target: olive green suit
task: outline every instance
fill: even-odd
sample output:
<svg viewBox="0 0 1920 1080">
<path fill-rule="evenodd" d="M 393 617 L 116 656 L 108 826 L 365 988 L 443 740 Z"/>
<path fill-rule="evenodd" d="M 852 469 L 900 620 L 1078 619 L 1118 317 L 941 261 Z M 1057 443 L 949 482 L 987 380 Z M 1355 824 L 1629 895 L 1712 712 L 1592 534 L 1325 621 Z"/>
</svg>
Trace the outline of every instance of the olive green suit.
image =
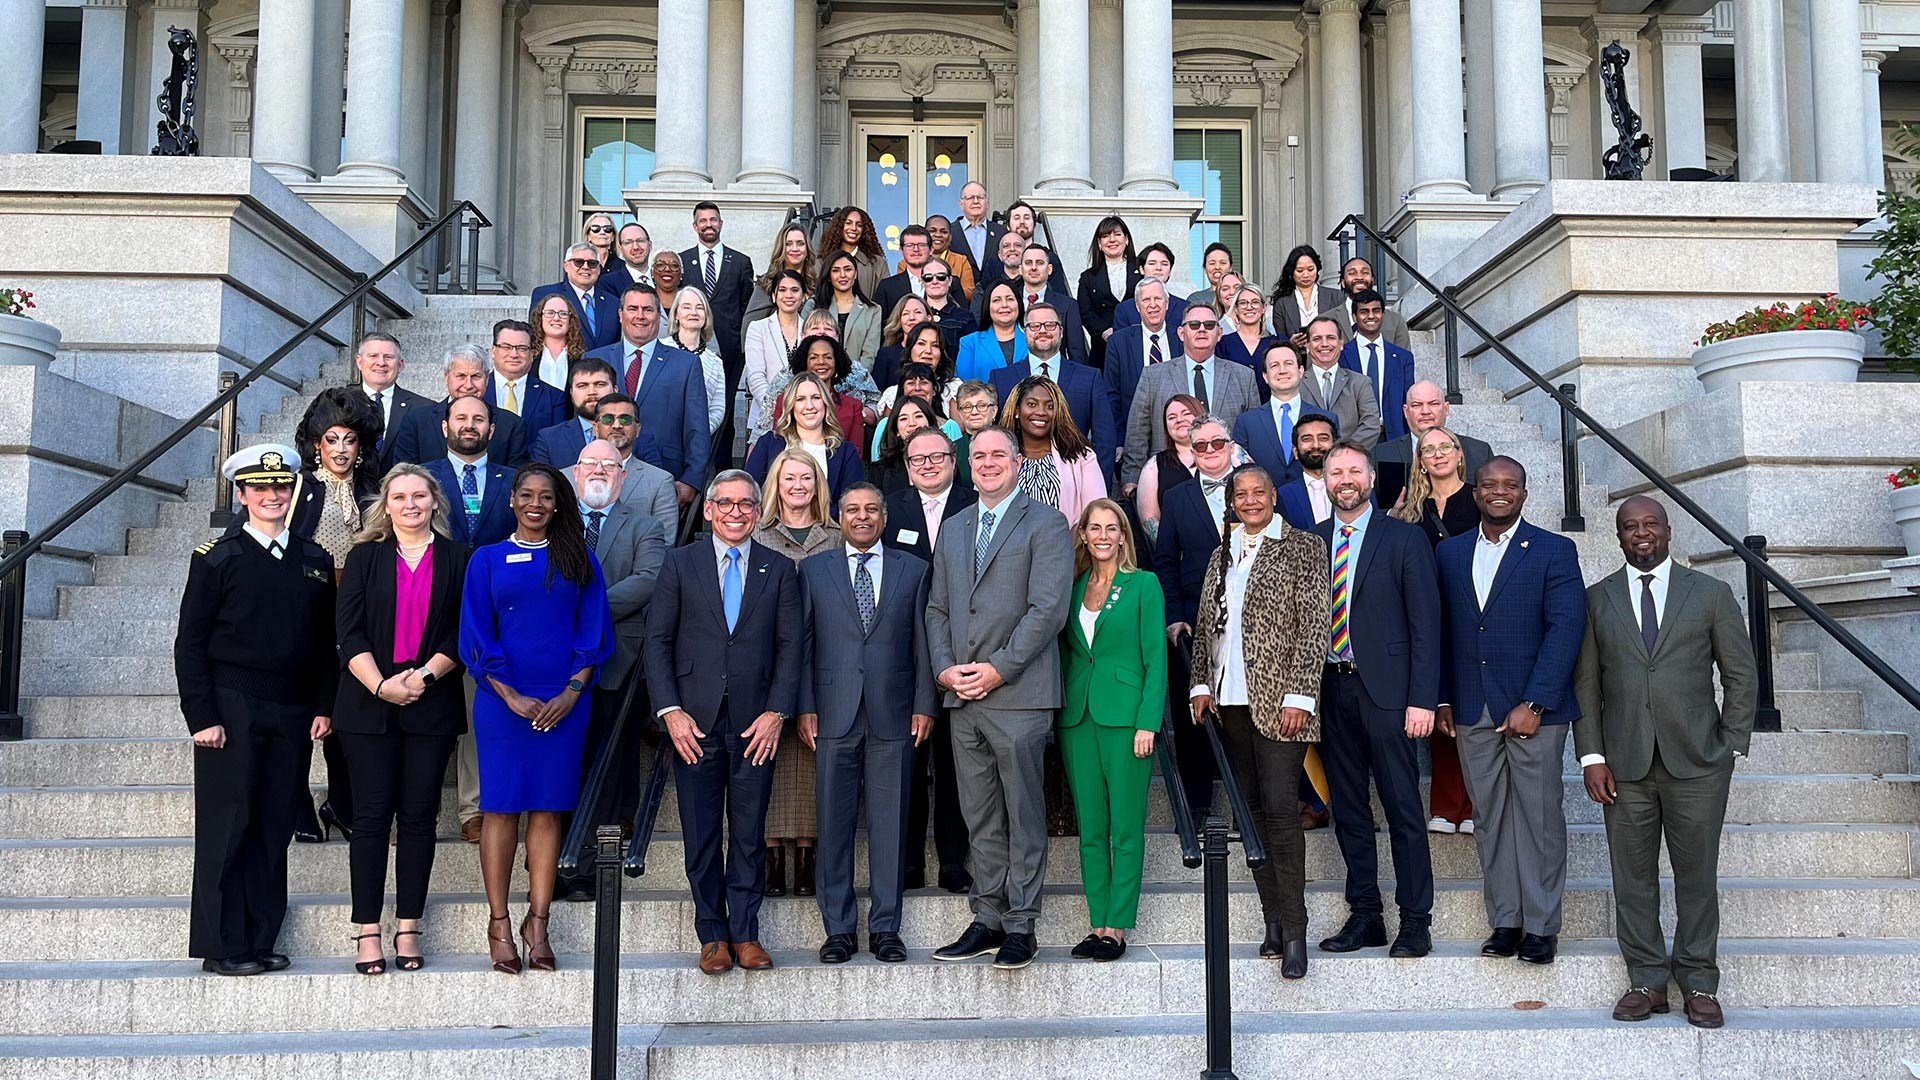
<svg viewBox="0 0 1920 1080">
<path fill-rule="evenodd" d="M 1096 622 L 1091 646 L 1079 621 L 1090 575 L 1082 573 L 1074 585 L 1072 611 L 1062 635 L 1063 702 L 1058 735 L 1064 766 L 1079 818 L 1082 870 L 1091 926 L 1130 929 L 1135 925 L 1143 870 L 1146 803 L 1153 758 L 1133 755 L 1136 731 L 1160 731 L 1167 692 L 1164 599 L 1157 577 L 1148 570 L 1118 572 Z"/>
</svg>

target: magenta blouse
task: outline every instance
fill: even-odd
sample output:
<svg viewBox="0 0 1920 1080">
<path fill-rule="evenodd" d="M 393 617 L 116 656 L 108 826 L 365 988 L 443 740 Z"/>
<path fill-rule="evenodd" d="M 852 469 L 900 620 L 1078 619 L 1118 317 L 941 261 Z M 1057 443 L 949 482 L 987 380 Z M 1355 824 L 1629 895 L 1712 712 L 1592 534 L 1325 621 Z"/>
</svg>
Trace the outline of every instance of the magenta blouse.
<svg viewBox="0 0 1920 1080">
<path fill-rule="evenodd" d="M 410 568 L 396 549 L 396 595 L 393 652 L 393 662 L 400 663 L 426 659 L 415 655 L 420 648 L 428 617 L 433 581 L 433 551 L 430 543 L 415 568 Z"/>
</svg>

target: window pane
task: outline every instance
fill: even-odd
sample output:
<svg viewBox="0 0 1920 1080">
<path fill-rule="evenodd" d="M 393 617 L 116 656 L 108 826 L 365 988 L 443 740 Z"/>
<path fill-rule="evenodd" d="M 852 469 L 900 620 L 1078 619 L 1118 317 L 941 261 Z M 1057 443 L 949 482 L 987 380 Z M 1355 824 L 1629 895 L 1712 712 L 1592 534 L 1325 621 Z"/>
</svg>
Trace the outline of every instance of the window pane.
<svg viewBox="0 0 1920 1080">
<path fill-rule="evenodd" d="M 1206 287 L 1205 276 L 1202 268 L 1204 252 L 1209 245 L 1215 242 L 1224 243 L 1230 251 L 1233 265 L 1237 268 L 1244 267 L 1242 244 L 1242 224 L 1235 222 L 1212 222 L 1201 220 L 1190 227 L 1189 240 L 1189 251 L 1182 264 L 1192 268 L 1191 276 L 1197 289 Z"/>
<path fill-rule="evenodd" d="M 1208 167 L 1209 207 L 1207 213 L 1235 216 L 1243 215 L 1241 133 L 1238 129 L 1208 130 L 1205 138 Z"/>
<path fill-rule="evenodd" d="M 925 174 L 924 197 L 927 217 L 938 213 L 952 220 L 960 217 L 958 198 L 961 189 L 972 177 L 972 164 L 969 158 L 969 136 L 957 135 L 928 135 L 925 140 L 925 150 L 928 160 L 922 166 Z"/>
<path fill-rule="evenodd" d="M 914 171 L 910 156 L 910 138 L 904 133 L 870 134 L 866 135 L 866 185 L 865 208 L 885 247 L 896 248 L 899 230 L 911 222 L 911 202 Z"/>
<path fill-rule="evenodd" d="M 626 153 L 622 118 L 586 118 L 581 149 L 581 161 L 582 203 L 592 206 L 620 206 Z"/>
<path fill-rule="evenodd" d="M 655 120 L 634 118 L 625 121 L 625 156 L 623 172 L 626 189 L 636 187 L 648 180 L 654 168 Z"/>
<path fill-rule="evenodd" d="M 1199 129 L 1176 129 L 1174 175 L 1178 188 L 1182 193 L 1193 197 L 1206 198 L 1208 194 L 1206 187 L 1206 164 L 1204 158 L 1204 135 Z M 1214 213 L 1210 207 L 1202 213 Z"/>
</svg>

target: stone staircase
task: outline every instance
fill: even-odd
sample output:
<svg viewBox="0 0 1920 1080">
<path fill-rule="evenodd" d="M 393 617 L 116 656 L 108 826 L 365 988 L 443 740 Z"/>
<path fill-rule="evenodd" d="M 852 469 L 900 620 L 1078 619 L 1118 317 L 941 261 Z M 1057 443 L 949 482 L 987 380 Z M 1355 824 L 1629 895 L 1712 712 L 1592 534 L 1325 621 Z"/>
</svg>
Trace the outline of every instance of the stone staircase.
<svg viewBox="0 0 1920 1080">
<path fill-rule="evenodd" d="M 239 981 L 206 976 L 184 959 L 192 834 L 191 759 L 174 695 L 170 642 L 189 549 L 206 537 L 211 481 L 128 537 L 127 554 L 97 559 L 93 585 L 62 587 L 57 618 L 29 622 L 24 669 L 29 740 L 0 746 L 0 942 L 0 1079 L 431 1076 L 486 1078 L 585 1075 L 590 1014 L 592 905 L 560 905 L 551 928 L 562 971 L 508 978 L 488 970 L 477 850 L 459 842 L 447 791 L 421 970 L 366 979 L 351 972 L 344 842 L 292 847 L 286 972 Z M 1775 658 L 1786 732 L 1759 735 L 1736 773 L 1721 865 L 1727 1030 L 1698 1032 L 1672 1016 L 1629 1028 L 1607 1018 L 1621 986 L 1604 834 L 1568 759 L 1569 879 L 1561 960 L 1546 970 L 1477 956 L 1485 927 L 1471 837 L 1434 836 L 1436 953 L 1421 961 L 1314 953 L 1310 978 L 1290 985 L 1257 956 L 1259 906 L 1243 862 L 1230 863 L 1236 1065 L 1241 1077 L 1810 1077 L 1901 1076 L 1900 1058 L 1920 1059 L 1920 792 L 1906 735 L 1873 730 L 1858 693 L 1825 690 L 1812 653 Z M 1162 788 L 1154 788 L 1140 924 L 1127 957 L 1103 966 L 1067 957 L 1084 930 L 1075 843 L 1053 841 L 1039 962 L 1019 973 L 931 962 L 928 954 L 967 923 L 966 900 L 932 889 L 909 894 L 904 922 L 911 963 L 818 966 L 819 916 L 811 899 L 768 900 L 762 926 L 777 969 L 708 979 L 693 969 L 695 942 L 677 832 L 658 833 L 644 878 L 627 881 L 622 922 L 622 1076 L 639 1078 L 816 1077 L 840 1069 L 876 1076 L 1168 1077 L 1194 1074 L 1204 1061 L 1201 883 L 1181 862 Z M 1530 467 L 1536 522 L 1558 524 L 1558 445 L 1485 388 L 1470 388 L 1456 421 Z M 408 387 L 437 396 L 437 354 L 454 340 L 480 340 L 509 304 L 436 297 L 402 335 Z M 1308 834 L 1310 935 L 1317 940 L 1343 919 L 1342 863 L 1330 830 Z M 1589 578 L 1618 565 L 1605 525 L 1578 538 Z M 261 420 L 258 437 L 286 437 L 305 399 Z M 671 786 L 660 828 L 678 827 Z M 328 365 L 323 382 L 344 382 L 344 366 Z"/>
</svg>

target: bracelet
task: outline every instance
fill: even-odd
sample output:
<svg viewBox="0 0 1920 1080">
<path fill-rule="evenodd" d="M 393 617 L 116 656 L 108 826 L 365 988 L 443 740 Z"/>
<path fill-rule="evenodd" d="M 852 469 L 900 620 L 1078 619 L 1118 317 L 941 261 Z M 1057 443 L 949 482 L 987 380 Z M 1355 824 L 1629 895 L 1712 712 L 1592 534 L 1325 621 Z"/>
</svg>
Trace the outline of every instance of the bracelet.
<svg viewBox="0 0 1920 1080">
<path fill-rule="evenodd" d="M 390 676 L 384 678 L 377 684 L 373 694 L 376 698 L 378 698 L 385 682 L 392 677 Z"/>
</svg>

